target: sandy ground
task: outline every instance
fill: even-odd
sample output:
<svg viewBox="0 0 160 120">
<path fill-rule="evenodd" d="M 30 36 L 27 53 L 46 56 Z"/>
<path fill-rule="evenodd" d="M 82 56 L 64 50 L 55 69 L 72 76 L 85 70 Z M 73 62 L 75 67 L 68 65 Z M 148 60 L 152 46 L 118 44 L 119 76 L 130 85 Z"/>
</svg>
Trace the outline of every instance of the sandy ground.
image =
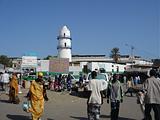
<svg viewBox="0 0 160 120">
<path fill-rule="evenodd" d="M 42 120 L 87 120 L 86 104 L 87 100 L 87 99 L 82 97 L 81 94 L 76 95 L 78 94 L 69 95 L 69 93 L 67 92 L 56 92 L 48 90 L 47 93 L 48 93 L 49 101 L 45 102 L 45 109 L 44 113 L 42 117 Z M 4 92 L 0 91 L 0 120 L 31 120 L 30 115 L 30 113 L 27 113 L 22 110 L 22 105 L 23 101 L 26 101 L 26 98 L 24 97 L 27 93 L 28 89 L 22 89 L 23 94 L 19 94 L 19 96 L 21 100 L 20 104 L 16 105 L 17 104 L 12 104 L 8 103 L 8 97 Z M 124 98 L 124 102 L 121 104 L 120 111 L 119 120 L 141 120 L 143 117 L 143 115 L 140 109 L 139 103 L 138 105 L 136 102 L 136 97 L 129 97 L 125 96 Z M 110 118 L 110 105 L 106 103 L 106 99 L 104 99 L 104 103 L 101 108 L 101 120 L 109 120 Z"/>
</svg>

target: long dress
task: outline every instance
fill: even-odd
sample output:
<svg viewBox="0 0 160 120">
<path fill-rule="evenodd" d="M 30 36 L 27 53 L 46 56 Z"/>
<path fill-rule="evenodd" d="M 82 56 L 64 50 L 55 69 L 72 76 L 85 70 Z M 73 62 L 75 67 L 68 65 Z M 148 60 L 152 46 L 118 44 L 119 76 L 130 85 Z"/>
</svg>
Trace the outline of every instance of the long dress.
<svg viewBox="0 0 160 120">
<path fill-rule="evenodd" d="M 10 88 L 9 93 L 9 101 L 12 103 L 19 103 L 18 92 L 18 84 L 17 77 L 14 75 L 13 75 L 11 80 L 9 84 Z"/>
<path fill-rule="evenodd" d="M 43 85 L 39 84 L 38 82 L 32 81 L 30 88 L 30 92 L 31 96 L 30 95 L 31 99 L 30 97 L 31 107 L 29 108 L 29 112 L 31 112 L 32 116 L 32 120 L 37 120 L 42 116 L 44 109 L 44 104 L 43 89 Z"/>
</svg>

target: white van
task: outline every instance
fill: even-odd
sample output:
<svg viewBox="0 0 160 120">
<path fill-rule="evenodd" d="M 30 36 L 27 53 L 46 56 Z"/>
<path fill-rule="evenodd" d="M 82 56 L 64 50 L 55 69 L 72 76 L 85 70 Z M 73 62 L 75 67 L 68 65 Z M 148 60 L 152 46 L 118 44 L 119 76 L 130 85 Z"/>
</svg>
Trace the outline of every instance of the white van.
<svg viewBox="0 0 160 120">
<path fill-rule="evenodd" d="M 96 79 L 101 80 L 106 80 L 104 81 L 109 82 L 109 77 L 107 73 L 98 73 Z M 84 82 L 87 82 L 85 83 L 90 82 L 88 81 L 92 79 L 91 74 L 92 73 L 88 73 L 86 81 Z"/>
</svg>

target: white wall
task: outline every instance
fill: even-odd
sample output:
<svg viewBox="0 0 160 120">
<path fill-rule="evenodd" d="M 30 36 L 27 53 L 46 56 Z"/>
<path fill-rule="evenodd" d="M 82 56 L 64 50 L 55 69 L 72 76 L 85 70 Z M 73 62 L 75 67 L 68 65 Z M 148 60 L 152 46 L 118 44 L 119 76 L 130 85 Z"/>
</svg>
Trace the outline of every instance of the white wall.
<svg viewBox="0 0 160 120">
<path fill-rule="evenodd" d="M 104 68 L 106 71 L 107 72 L 114 72 L 112 71 L 117 72 L 117 66 L 119 68 L 119 72 L 124 72 L 124 67 L 125 69 L 126 65 L 117 64 L 111 63 L 97 62 L 91 62 L 87 64 L 88 68 L 92 71 L 96 69 Z"/>
<path fill-rule="evenodd" d="M 63 48 L 65 49 L 59 49 L 58 52 L 58 57 L 61 58 L 69 58 L 69 62 L 73 61 L 72 60 L 71 51 L 71 49 L 67 49 Z"/>
<path fill-rule="evenodd" d="M 79 72 L 82 72 L 82 68 L 79 66 L 69 66 L 69 72 L 73 72 L 74 75 L 79 75 Z"/>
<path fill-rule="evenodd" d="M 48 72 L 49 70 L 49 60 L 38 60 L 37 72 L 41 71 Z"/>
<path fill-rule="evenodd" d="M 154 64 L 152 62 L 143 60 L 135 60 L 135 64 L 148 65 Z"/>
<path fill-rule="evenodd" d="M 87 63 L 88 70 L 89 69 L 92 71 L 96 69 L 100 69 L 99 68 L 98 62 L 91 62 Z"/>
</svg>

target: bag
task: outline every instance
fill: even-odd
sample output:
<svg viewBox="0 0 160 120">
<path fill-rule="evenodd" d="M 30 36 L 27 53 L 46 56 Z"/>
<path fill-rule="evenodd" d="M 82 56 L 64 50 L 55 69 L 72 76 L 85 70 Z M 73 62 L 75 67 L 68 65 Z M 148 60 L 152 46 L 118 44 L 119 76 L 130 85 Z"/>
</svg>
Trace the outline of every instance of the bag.
<svg viewBox="0 0 160 120">
<path fill-rule="evenodd" d="M 28 110 L 31 106 L 30 101 L 25 101 L 27 102 L 23 102 L 22 107 L 23 111 L 28 112 Z"/>
</svg>

